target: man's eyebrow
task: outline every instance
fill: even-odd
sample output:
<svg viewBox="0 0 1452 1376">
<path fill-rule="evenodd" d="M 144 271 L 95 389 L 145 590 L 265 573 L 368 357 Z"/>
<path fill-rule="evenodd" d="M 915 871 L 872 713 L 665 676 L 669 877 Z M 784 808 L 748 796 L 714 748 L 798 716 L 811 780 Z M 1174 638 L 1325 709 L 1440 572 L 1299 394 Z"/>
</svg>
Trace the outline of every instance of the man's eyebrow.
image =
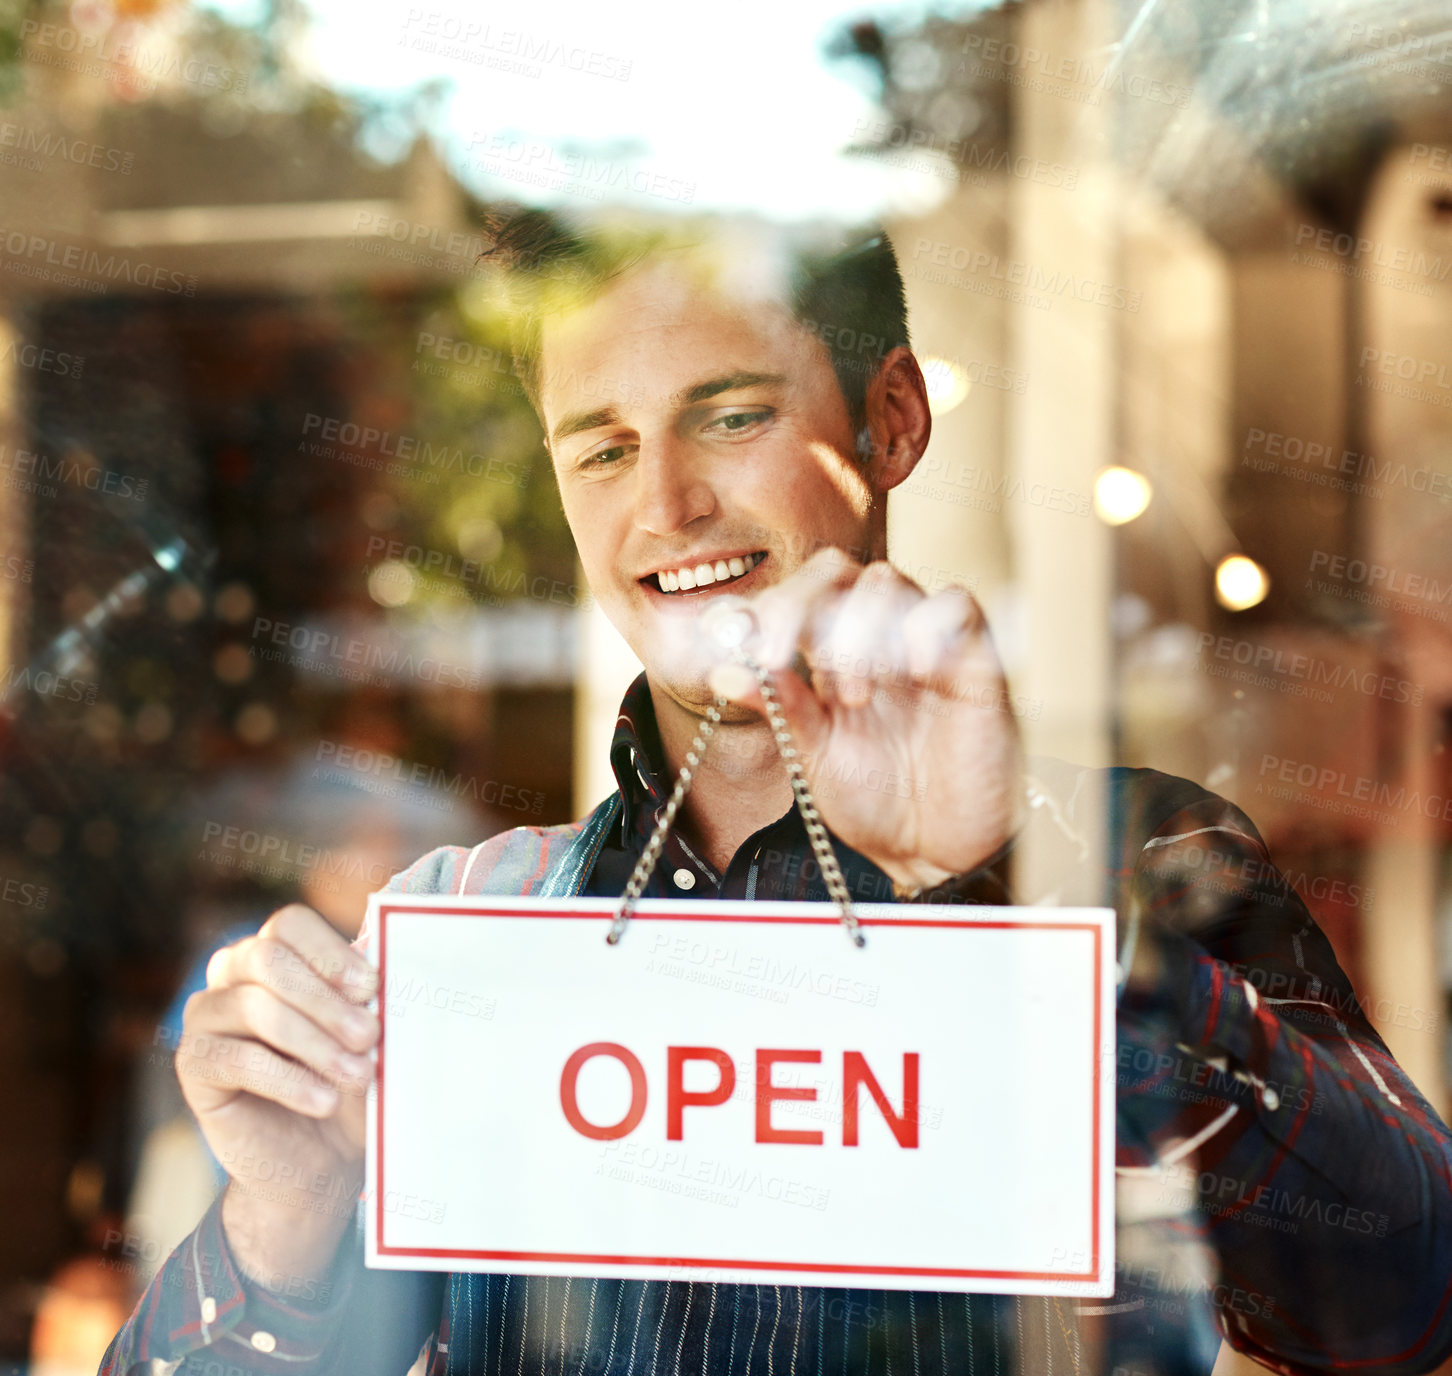
<svg viewBox="0 0 1452 1376">
<path fill-rule="evenodd" d="M 685 405 L 703 401 L 726 392 L 749 387 L 785 383 L 787 379 L 785 375 L 738 370 L 723 376 L 696 384 L 676 394 L 674 400 Z"/>
<path fill-rule="evenodd" d="M 678 404 L 695 404 L 726 392 L 754 386 L 782 384 L 788 380 L 785 375 L 737 370 L 720 377 L 701 382 L 677 392 L 671 399 Z M 563 418 L 551 434 L 549 442 L 552 446 L 573 435 L 602 426 L 620 423 L 620 414 L 613 405 L 593 410 L 574 413 Z"/>
<path fill-rule="evenodd" d="M 618 423 L 620 419 L 619 412 L 611 406 L 584 412 L 577 412 L 563 418 L 551 434 L 550 441 L 551 445 L 557 444 L 562 440 L 578 433 L 607 425 Z"/>
</svg>

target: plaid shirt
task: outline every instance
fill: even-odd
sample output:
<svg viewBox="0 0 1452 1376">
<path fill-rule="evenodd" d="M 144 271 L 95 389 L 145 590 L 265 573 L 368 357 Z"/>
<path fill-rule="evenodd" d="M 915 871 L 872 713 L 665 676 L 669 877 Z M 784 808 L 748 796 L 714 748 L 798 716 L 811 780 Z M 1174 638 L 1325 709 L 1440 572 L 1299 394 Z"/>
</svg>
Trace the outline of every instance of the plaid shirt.
<svg viewBox="0 0 1452 1376">
<path fill-rule="evenodd" d="M 1452 1138 L 1369 1025 L 1330 947 L 1242 811 L 1191 782 L 1144 770 L 1089 771 L 1040 761 L 1033 772 L 1042 801 L 1028 830 L 981 868 L 924 899 L 953 902 L 1109 902 L 1155 951 L 1161 974 L 1153 991 L 1128 995 L 1118 1008 L 1117 1294 L 1108 1302 L 699 1283 L 370 1272 L 361 1267 L 359 1237 L 348 1238 L 328 1278 L 292 1297 L 242 1282 L 225 1247 L 218 1202 L 164 1265 L 108 1351 L 100 1373 L 402 1373 L 422 1348 L 427 1376 L 701 1373 L 954 1373 L 1075 1370 L 1097 1349 L 1096 1371 L 1210 1372 L 1221 1336 L 1280 1372 L 1425 1372 L 1452 1353 Z M 825 900 L 803 827 L 792 812 L 752 835 L 721 875 L 673 834 L 647 892 L 654 896 Z M 665 799 L 654 719 L 643 677 L 627 693 L 611 751 L 621 805 L 581 891 L 618 895 Z M 530 892 L 580 833 L 578 827 L 509 833 L 469 852 L 451 847 L 424 858 L 389 887 L 415 892 Z M 838 843 L 848 885 L 861 901 L 891 900 L 888 877 Z M 1034 873 L 1015 876 L 1012 862 L 1036 839 Z M 1106 839 L 1085 858 L 1073 843 L 1099 833 Z"/>
</svg>

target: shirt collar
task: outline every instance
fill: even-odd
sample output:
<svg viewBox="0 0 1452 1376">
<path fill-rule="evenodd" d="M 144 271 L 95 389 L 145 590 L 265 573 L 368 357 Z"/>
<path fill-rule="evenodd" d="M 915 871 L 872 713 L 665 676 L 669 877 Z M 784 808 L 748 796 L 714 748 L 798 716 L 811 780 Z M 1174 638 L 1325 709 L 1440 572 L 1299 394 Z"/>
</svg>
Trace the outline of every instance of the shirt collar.
<svg viewBox="0 0 1452 1376">
<path fill-rule="evenodd" d="M 622 799 L 622 835 L 629 836 L 643 818 L 650 822 L 666 799 L 668 791 L 662 782 L 663 752 L 647 677 L 643 671 L 630 685 L 622 700 L 610 750 L 610 762 Z"/>
</svg>

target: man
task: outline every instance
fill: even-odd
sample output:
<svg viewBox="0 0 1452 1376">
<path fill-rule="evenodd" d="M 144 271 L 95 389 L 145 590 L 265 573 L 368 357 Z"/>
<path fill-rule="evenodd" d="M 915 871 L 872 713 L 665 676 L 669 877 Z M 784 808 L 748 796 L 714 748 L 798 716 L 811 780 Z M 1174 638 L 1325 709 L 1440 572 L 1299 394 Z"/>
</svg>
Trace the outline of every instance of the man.
<svg viewBox="0 0 1452 1376">
<path fill-rule="evenodd" d="M 542 420 L 564 507 L 595 596 L 647 669 L 626 695 L 611 754 L 620 790 L 577 826 L 511 832 L 475 848 L 435 851 L 392 882 L 401 892 L 620 894 L 707 711 L 721 694 L 724 718 L 647 893 L 697 898 L 826 899 L 751 676 L 721 664 L 697 622 L 722 591 L 752 598 L 761 629 L 750 646 L 772 680 L 855 897 L 866 901 L 1111 902 L 1121 915 L 1119 1291 L 1110 1303 L 590 1279 L 389 1275 L 361 1269 L 352 1219 L 363 1157 L 363 1089 L 377 1032 L 372 971 L 314 912 L 294 905 L 274 915 L 258 938 L 220 952 L 188 1010 L 178 1075 L 203 1131 L 233 1180 L 193 1235 L 174 1254 L 113 1344 L 102 1371 L 403 1371 L 421 1347 L 428 1372 L 956 1372 L 1067 1370 L 1210 1371 L 1216 1332 L 1283 1371 L 1428 1371 L 1452 1350 L 1450 1136 L 1366 1023 L 1325 939 L 1273 866 L 1248 818 L 1193 784 L 1145 771 L 1087 771 L 1022 760 L 1000 668 L 975 601 L 957 588 L 928 596 L 886 565 L 886 495 L 911 474 L 931 434 L 924 379 L 908 346 L 901 282 L 887 241 L 873 236 L 829 253 L 723 241 L 600 244 L 526 214 L 501 233 L 500 249 L 529 288 L 520 336 L 521 371 Z M 908 787 L 844 787 L 841 780 L 892 777 Z"/>
</svg>

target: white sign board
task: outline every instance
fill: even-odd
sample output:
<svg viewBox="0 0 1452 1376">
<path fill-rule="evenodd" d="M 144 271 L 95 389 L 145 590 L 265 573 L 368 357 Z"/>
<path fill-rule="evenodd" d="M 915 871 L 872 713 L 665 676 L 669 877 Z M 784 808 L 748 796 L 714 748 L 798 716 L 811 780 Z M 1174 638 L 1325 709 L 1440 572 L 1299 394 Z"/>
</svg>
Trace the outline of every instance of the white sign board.
<svg viewBox="0 0 1452 1376">
<path fill-rule="evenodd" d="M 643 901 L 617 947 L 606 945 L 611 901 L 375 896 L 371 907 L 383 1029 L 368 1125 L 367 1260 L 372 1267 L 1105 1297 L 1113 1292 L 1114 914 L 1107 909 L 862 906 L 866 949 L 854 948 L 827 905 Z"/>
</svg>

